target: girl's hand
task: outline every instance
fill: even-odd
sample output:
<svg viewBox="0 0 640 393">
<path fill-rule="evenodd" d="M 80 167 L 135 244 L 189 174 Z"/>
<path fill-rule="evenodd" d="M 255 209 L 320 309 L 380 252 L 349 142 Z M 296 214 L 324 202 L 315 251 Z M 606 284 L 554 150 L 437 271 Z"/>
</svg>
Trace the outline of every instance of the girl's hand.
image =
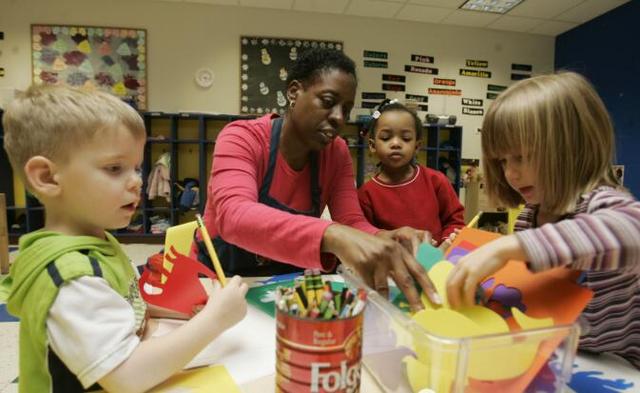
<svg viewBox="0 0 640 393">
<path fill-rule="evenodd" d="M 391 276 L 406 297 L 413 310 L 423 309 L 414 279 L 418 282 L 430 299 L 437 304 L 441 303 L 432 284 L 423 268 L 407 250 L 399 243 L 385 236 L 374 236 L 350 227 L 338 224 L 332 224 L 326 229 L 322 243 L 322 251 L 332 253 L 342 261 L 345 265 L 354 269 L 366 283 L 384 296 L 388 296 L 388 276 Z"/>
<path fill-rule="evenodd" d="M 213 291 L 210 296 L 208 302 L 199 313 L 206 313 L 215 319 L 215 323 L 219 325 L 222 330 L 226 330 L 243 319 L 247 311 L 247 303 L 245 298 L 248 288 L 247 284 L 242 282 L 241 276 L 235 276 L 229 280 L 224 288 L 220 286 L 219 282 L 215 281 Z"/>
<path fill-rule="evenodd" d="M 460 259 L 449 275 L 447 281 L 447 297 L 449 305 L 453 308 L 465 307 L 474 305 L 475 299 L 476 289 L 484 279 L 499 270 L 511 259 L 525 260 L 526 256 L 523 251 L 517 238 L 513 235 L 508 235 L 495 240 L 482 246 Z"/>
<path fill-rule="evenodd" d="M 453 242 L 459 233 L 461 229 L 455 229 L 454 232 L 450 233 L 448 237 L 443 240 L 438 247 L 443 253 L 447 253 L 446 252 Z"/>
</svg>

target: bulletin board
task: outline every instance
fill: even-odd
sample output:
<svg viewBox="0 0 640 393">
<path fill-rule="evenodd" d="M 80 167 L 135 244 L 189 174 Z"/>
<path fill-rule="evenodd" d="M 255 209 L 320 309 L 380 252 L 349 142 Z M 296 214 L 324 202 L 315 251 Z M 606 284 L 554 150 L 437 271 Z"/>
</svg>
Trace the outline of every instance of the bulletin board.
<svg viewBox="0 0 640 393">
<path fill-rule="evenodd" d="M 289 70 L 300 54 L 308 49 L 317 47 L 343 50 L 343 43 L 338 41 L 329 41 L 302 39 L 247 36 L 241 36 L 241 51 L 240 112 L 246 114 L 284 113 L 288 103 L 286 97 L 286 82 Z"/>
<path fill-rule="evenodd" d="M 32 57 L 32 78 L 34 83 L 42 83 L 94 88 L 116 95 L 139 110 L 147 110 L 148 89 L 147 91 L 146 30 L 133 28 L 85 26 L 55 25 L 31 25 Z"/>
</svg>

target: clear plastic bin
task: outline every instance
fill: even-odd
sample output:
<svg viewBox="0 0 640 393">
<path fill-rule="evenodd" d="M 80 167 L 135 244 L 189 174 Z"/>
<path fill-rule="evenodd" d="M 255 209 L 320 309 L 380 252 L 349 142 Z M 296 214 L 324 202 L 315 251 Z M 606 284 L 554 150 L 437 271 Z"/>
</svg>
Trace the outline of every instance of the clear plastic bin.
<svg viewBox="0 0 640 393">
<path fill-rule="evenodd" d="M 429 333 L 387 300 L 366 286 L 350 272 L 341 272 L 348 284 L 368 288 L 368 303 L 365 310 L 362 365 L 366 367 L 383 391 L 392 392 L 448 393 L 453 392 L 562 392 L 570 379 L 579 336 L 579 324 L 565 325 L 515 332 L 456 339 L 441 337 Z M 421 390 L 412 387 L 409 381 L 406 361 L 414 365 L 412 371 L 422 379 Z M 505 379 L 477 379 L 478 374 L 486 377 L 492 369 L 499 370 L 498 374 L 511 373 L 513 377 Z M 530 354 L 532 361 L 523 367 L 522 361 L 513 361 L 526 356 L 522 354 Z M 418 358 L 421 365 L 415 365 Z"/>
</svg>

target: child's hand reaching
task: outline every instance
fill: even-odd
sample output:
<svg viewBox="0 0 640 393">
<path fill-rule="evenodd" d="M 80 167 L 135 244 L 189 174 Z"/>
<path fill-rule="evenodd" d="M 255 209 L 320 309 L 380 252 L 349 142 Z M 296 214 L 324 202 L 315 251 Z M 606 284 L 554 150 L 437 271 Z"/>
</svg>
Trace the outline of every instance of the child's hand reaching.
<svg viewBox="0 0 640 393">
<path fill-rule="evenodd" d="M 446 252 L 451 245 L 455 238 L 456 238 L 460 231 L 460 229 L 455 229 L 454 232 L 450 233 L 448 237 L 443 240 L 442 241 L 438 247 L 443 253 L 447 253 Z M 432 245 L 436 246 L 436 243 Z"/>
<path fill-rule="evenodd" d="M 476 289 L 484 279 L 499 270 L 511 259 L 526 260 L 526 256 L 523 251 L 519 242 L 514 235 L 499 238 L 473 251 L 459 260 L 449 275 L 447 281 L 447 298 L 449 303 L 452 308 L 458 308 L 468 306 L 473 306 L 475 303 Z"/>
<path fill-rule="evenodd" d="M 207 303 L 200 313 L 208 313 L 215 319 L 215 323 L 219 325 L 222 330 L 226 330 L 243 319 L 247 311 L 247 303 L 245 297 L 248 290 L 247 284 L 242 282 L 241 276 L 235 276 L 227 281 L 226 287 L 222 288 L 218 282 L 214 282 L 214 288 Z"/>
</svg>

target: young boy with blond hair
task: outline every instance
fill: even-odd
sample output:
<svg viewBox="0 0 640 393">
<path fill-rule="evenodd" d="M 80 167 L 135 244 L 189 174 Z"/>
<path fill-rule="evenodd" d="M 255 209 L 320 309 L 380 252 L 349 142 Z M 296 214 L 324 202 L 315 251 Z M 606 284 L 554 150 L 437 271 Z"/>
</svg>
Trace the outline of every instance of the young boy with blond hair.
<svg viewBox="0 0 640 393">
<path fill-rule="evenodd" d="M 19 256 L 12 265 L 10 274 L 2 283 L 9 312 L 20 318 L 19 392 L 80 391 L 96 389 L 119 392 L 138 392 L 145 391 L 166 379 L 186 365 L 199 351 L 222 332 L 242 319 L 246 312 L 246 286 L 236 276 L 222 289 L 216 289 L 203 309 L 183 325 L 160 339 L 156 338 L 145 339 L 144 333 L 149 310 L 140 296 L 134 268 L 114 237 L 105 230 L 126 227 L 139 204 L 142 182 L 140 170 L 146 136 L 143 121 L 133 109 L 118 99 L 105 93 L 85 91 L 66 87 L 33 86 L 8 105 L 3 119 L 5 148 L 16 174 L 22 178 L 28 190 L 45 206 L 45 228 L 20 237 Z"/>
</svg>

